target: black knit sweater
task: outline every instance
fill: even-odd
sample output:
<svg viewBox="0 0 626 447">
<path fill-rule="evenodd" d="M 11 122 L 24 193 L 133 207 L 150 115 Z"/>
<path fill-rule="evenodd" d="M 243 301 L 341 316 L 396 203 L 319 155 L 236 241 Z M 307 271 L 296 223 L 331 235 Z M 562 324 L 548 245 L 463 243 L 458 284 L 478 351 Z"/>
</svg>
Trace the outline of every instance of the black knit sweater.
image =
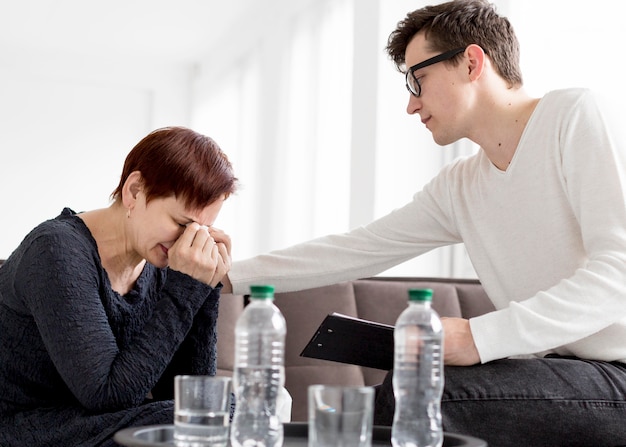
<svg viewBox="0 0 626 447">
<path fill-rule="evenodd" d="M 106 272 L 102 266 L 95 241 L 81 219 L 66 207 L 61 215 L 38 226 L 28 235 L 0 269 L 0 446 L 112 446 L 114 432 L 129 426 L 173 423 L 173 377 L 177 374 L 216 374 L 216 324 L 220 291 L 177 271 L 146 265 L 132 290 L 123 297 L 112 289 Z"/>
</svg>

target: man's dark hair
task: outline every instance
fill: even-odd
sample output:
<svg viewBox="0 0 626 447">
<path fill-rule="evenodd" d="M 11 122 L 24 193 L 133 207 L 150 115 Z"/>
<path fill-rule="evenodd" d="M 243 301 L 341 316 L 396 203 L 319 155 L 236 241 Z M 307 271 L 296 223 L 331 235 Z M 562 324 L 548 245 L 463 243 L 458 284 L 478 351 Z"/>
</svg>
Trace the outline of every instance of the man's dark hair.
<svg viewBox="0 0 626 447">
<path fill-rule="evenodd" d="M 520 56 L 519 43 L 512 26 L 508 19 L 497 14 L 495 6 L 485 0 L 454 0 L 449 2 L 425 7 L 408 13 L 389 37 L 386 50 L 400 71 L 405 71 L 405 54 L 407 46 L 417 33 L 423 33 L 431 51 L 440 53 L 474 44 L 480 46 L 489 57 L 497 73 L 512 87 L 520 87 L 523 83 L 519 60 Z M 460 54 L 456 59 L 460 59 Z"/>
</svg>

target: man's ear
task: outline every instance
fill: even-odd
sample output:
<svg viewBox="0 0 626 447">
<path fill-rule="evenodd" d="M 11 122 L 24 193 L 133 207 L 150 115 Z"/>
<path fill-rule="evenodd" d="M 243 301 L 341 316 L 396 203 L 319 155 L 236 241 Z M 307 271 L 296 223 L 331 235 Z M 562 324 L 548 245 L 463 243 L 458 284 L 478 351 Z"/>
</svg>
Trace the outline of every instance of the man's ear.
<svg viewBox="0 0 626 447">
<path fill-rule="evenodd" d="M 470 44 L 465 51 L 469 62 L 468 67 L 468 73 L 470 81 L 474 81 L 480 78 L 483 72 L 485 65 L 486 60 L 484 51 L 479 45 L 475 44 Z"/>
<path fill-rule="evenodd" d="M 140 171 L 133 171 L 127 178 L 123 185 L 122 192 L 122 201 L 126 209 L 133 209 L 137 200 L 138 193 L 142 190 L 143 186 L 143 179 L 141 175 Z"/>
</svg>

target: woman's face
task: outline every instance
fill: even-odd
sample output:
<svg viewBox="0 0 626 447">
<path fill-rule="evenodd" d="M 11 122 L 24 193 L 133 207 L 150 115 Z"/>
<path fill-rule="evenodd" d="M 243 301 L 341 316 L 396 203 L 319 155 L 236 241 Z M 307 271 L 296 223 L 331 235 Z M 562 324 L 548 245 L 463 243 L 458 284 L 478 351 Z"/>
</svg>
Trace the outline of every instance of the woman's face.
<svg viewBox="0 0 626 447">
<path fill-rule="evenodd" d="M 165 268 L 168 264 L 168 250 L 184 232 L 187 224 L 194 222 L 207 226 L 212 226 L 221 209 L 225 197 L 220 198 L 211 204 L 200 210 L 193 211 L 186 209 L 184 203 L 173 196 L 165 198 L 156 198 L 146 204 L 144 192 L 139 192 L 135 206 L 131 213 L 132 227 L 132 245 L 138 254 L 152 264 L 159 268 Z"/>
</svg>

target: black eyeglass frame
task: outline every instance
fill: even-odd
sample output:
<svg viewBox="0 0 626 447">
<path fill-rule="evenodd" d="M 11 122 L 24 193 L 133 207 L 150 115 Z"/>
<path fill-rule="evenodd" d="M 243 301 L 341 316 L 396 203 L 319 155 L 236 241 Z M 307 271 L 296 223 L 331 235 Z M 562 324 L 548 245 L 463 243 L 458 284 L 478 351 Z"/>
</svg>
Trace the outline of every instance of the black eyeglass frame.
<svg viewBox="0 0 626 447">
<path fill-rule="evenodd" d="M 445 52 L 425 60 L 408 68 L 406 72 L 405 83 L 406 88 L 413 96 L 417 97 L 421 97 L 421 85 L 417 77 L 415 77 L 414 72 L 418 70 L 434 64 L 440 62 L 448 60 L 465 51 L 465 47 L 463 48 L 459 48 Z M 409 76 L 411 76 L 415 82 L 418 88 L 417 92 L 414 92 L 409 81 Z"/>
</svg>

